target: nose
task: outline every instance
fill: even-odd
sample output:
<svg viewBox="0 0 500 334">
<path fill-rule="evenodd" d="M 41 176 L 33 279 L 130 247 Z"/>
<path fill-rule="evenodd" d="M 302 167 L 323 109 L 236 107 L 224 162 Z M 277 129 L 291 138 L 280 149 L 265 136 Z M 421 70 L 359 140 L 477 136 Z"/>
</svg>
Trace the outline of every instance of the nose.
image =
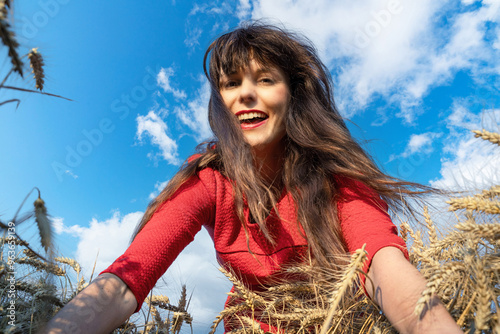
<svg viewBox="0 0 500 334">
<path fill-rule="evenodd" d="M 255 84 L 252 80 L 248 79 L 244 79 L 241 83 L 240 90 L 240 94 L 239 98 L 241 103 L 245 103 L 254 102 L 256 99 L 256 89 Z"/>
</svg>

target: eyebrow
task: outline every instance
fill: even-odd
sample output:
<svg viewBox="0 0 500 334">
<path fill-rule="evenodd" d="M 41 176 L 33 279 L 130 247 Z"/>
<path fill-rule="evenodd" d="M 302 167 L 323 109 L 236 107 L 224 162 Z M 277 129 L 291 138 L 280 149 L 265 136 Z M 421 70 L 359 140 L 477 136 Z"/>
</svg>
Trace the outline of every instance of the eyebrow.
<svg viewBox="0 0 500 334">
<path fill-rule="evenodd" d="M 271 67 L 263 67 L 256 70 L 256 74 L 259 75 L 265 73 L 278 74 L 279 72 Z M 236 74 L 240 71 L 234 70 L 230 71 L 232 72 L 226 74 L 226 73 L 223 72 L 221 76 L 221 78 L 224 77 L 228 77 L 232 75 Z"/>
</svg>

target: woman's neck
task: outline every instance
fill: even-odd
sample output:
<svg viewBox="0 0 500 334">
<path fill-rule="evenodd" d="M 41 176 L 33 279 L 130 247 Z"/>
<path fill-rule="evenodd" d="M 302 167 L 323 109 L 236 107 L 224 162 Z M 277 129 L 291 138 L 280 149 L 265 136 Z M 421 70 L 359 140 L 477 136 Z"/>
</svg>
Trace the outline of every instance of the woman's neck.
<svg viewBox="0 0 500 334">
<path fill-rule="evenodd" d="M 255 156 L 254 161 L 254 165 L 256 170 L 261 176 L 264 182 L 270 187 L 277 187 L 281 188 L 281 177 L 284 160 L 283 150 L 278 154 L 272 154 L 268 153 L 264 156 Z"/>
</svg>

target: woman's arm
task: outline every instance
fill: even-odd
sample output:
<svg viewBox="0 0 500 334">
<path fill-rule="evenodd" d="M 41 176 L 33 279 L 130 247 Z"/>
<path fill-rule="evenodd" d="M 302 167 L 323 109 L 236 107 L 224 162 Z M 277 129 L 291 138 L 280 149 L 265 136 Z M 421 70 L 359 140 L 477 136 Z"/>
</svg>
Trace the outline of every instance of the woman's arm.
<svg viewBox="0 0 500 334">
<path fill-rule="evenodd" d="M 49 321 L 45 328 L 40 331 L 40 334 L 51 333 L 69 333 L 73 334 L 84 333 L 108 333 L 120 325 L 133 313 L 137 306 L 137 302 L 133 293 L 121 279 L 112 274 L 105 273 L 100 275 L 86 288 L 82 291 L 58 312 L 54 318 Z"/>
<path fill-rule="evenodd" d="M 426 280 L 413 265 L 408 262 L 401 251 L 395 247 L 386 247 L 379 250 L 373 258 L 368 274 L 369 279 L 366 280 L 366 289 L 370 296 L 380 307 L 393 326 L 401 333 L 437 333 L 441 334 L 450 333 L 463 333 L 437 297 L 431 300 L 429 308 L 421 315 L 421 319 L 414 314 L 415 306 L 426 286 Z"/>
</svg>

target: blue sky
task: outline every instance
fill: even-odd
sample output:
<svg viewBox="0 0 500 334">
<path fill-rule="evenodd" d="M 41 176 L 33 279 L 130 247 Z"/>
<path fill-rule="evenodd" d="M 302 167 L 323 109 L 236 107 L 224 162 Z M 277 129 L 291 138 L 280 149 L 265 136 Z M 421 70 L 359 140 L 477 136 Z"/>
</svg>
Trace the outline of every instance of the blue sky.
<svg viewBox="0 0 500 334">
<path fill-rule="evenodd" d="M 57 247 L 63 255 L 77 258 L 90 272 L 98 251 L 97 270 L 102 270 L 125 249 L 132 230 L 151 199 L 193 151 L 197 143 L 210 136 L 206 115 L 208 87 L 202 74 L 202 55 L 212 39 L 244 20 L 263 18 L 304 34 L 313 41 L 333 76 L 336 101 L 354 135 L 361 140 L 383 170 L 394 176 L 450 189 L 471 189 L 499 182 L 500 155 L 491 144 L 474 139 L 470 129 L 500 130 L 500 2 L 492 0 L 433 1 L 385 0 L 327 1 L 254 0 L 226 1 L 106 1 L 42 0 L 14 2 L 14 27 L 24 55 L 31 47 L 38 47 L 46 62 L 45 91 L 71 98 L 72 102 L 46 96 L 0 90 L 0 101 L 18 97 L 22 100 L 18 110 L 13 104 L 0 106 L 0 157 L 0 213 L 3 221 L 11 217 L 24 197 L 33 186 L 38 186 L 55 221 Z M 173 294 L 183 282 L 194 288 L 192 307 L 196 329 L 204 333 L 223 304 L 229 284 L 218 274 L 210 240 L 204 231 L 178 260 L 164 278 Z M 25 79 L 11 78 L 9 84 L 29 88 L 34 86 L 27 65 Z M 34 228 L 19 226 L 19 233 L 35 244 L 37 237 Z M 10 63 L 4 59 L 1 70 L 4 75 Z"/>
</svg>

